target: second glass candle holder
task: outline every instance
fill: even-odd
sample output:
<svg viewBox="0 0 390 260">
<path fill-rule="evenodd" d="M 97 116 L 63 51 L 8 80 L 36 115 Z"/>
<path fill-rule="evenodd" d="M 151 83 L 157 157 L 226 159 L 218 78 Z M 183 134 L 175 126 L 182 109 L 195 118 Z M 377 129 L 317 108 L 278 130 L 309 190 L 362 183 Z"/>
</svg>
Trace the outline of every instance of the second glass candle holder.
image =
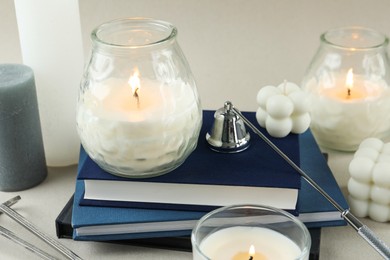
<svg viewBox="0 0 390 260">
<path fill-rule="evenodd" d="M 194 260 L 218 260 L 231 259 L 235 260 L 260 259 L 297 260 L 308 260 L 309 258 L 311 243 L 311 239 L 309 231 L 303 223 L 291 214 L 285 211 L 271 207 L 258 205 L 232 205 L 215 210 L 201 218 L 193 229 L 191 238 Z"/>
<path fill-rule="evenodd" d="M 371 137 L 384 138 L 390 136 L 390 69 L 387 51 L 388 39 L 385 35 L 368 28 L 358 27 L 346 27 L 330 30 L 321 36 L 321 44 L 308 69 L 304 78 L 302 86 L 309 95 L 310 99 L 311 129 L 319 145 L 333 149 L 345 151 L 354 151 L 364 139 Z"/>
</svg>

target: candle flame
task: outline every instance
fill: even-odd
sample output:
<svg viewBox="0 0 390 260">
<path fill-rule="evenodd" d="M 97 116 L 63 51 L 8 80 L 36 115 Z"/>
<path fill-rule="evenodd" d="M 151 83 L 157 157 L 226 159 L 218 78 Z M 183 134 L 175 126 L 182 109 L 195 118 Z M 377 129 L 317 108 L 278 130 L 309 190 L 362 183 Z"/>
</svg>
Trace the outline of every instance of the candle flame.
<svg viewBox="0 0 390 260">
<path fill-rule="evenodd" d="M 137 68 L 136 67 L 134 74 L 129 78 L 128 82 L 132 90 L 132 92 L 134 96 L 137 95 L 137 91 L 139 91 L 140 87 L 140 83 L 139 72 Z"/>
<path fill-rule="evenodd" d="M 354 83 L 353 79 L 354 75 L 353 74 L 353 69 L 351 68 L 350 70 L 349 68 L 346 79 L 346 84 L 348 88 L 352 88 L 353 86 L 353 81 Z"/>
<path fill-rule="evenodd" d="M 128 82 L 132 90 L 133 96 L 136 100 L 137 104 L 137 107 L 140 108 L 140 98 L 138 92 L 140 89 L 140 81 L 138 68 L 135 68 L 135 71 L 133 75 L 129 78 Z"/>
<path fill-rule="evenodd" d="M 353 78 L 354 77 L 353 73 L 353 69 L 351 67 L 348 71 L 346 79 L 346 85 L 348 89 L 348 95 L 349 97 L 351 93 L 350 93 L 352 88 L 353 88 L 354 81 Z"/>
<path fill-rule="evenodd" d="M 254 256 L 255 254 L 255 249 L 254 245 L 251 245 L 249 249 L 249 254 L 250 256 Z"/>
</svg>

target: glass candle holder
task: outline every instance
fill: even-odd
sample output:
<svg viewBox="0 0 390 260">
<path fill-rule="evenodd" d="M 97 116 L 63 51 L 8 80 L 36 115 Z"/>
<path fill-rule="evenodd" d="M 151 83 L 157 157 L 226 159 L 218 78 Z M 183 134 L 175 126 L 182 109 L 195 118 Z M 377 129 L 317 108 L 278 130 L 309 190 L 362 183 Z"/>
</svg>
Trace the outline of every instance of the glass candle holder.
<svg viewBox="0 0 390 260">
<path fill-rule="evenodd" d="M 78 101 L 77 118 L 77 127 L 81 142 L 88 155 L 102 168 L 111 174 L 127 177 L 150 177 L 167 173 L 180 165 L 196 147 L 202 120 L 202 112 L 194 78 L 176 39 L 177 29 L 167 22 L 143 18 L 139 19 L 120 19 L 103 24 L 92 32 L 92 51 L 81 84 Z"/>
<path fill-rule="evenodd" d="M 257 205 L 234 205 L 221 208 L 211 212 L 200 219 L 193 230 L 191 238 L 194 260 L 222 260 L 231 259 L 235 260 L 262 259 L 276 259 L 281 260 L 290 259 L 309 259 L 311 240 L 309 232 L 304 224 L 294 216 L 284 211 L 275 208 Z"/>
<path fill-rule="evenodd" d="M 321 44 L 307 71 L 302 84 L 303 89 L 308 92 L 310 97 L 311 129 L 319 145 L 325 147 L 345 151 L 352 151 L 356 150 L 361 141 L 369 137 L 383 138 L 390 135 L 390 94 L 389 85 L 390 81 L 389 66 L 387 51 L 388 41 L 387 37 L 371 29 L 358 27 L 346 27 L 331 30 L 321 35 Z"/>
</svg>

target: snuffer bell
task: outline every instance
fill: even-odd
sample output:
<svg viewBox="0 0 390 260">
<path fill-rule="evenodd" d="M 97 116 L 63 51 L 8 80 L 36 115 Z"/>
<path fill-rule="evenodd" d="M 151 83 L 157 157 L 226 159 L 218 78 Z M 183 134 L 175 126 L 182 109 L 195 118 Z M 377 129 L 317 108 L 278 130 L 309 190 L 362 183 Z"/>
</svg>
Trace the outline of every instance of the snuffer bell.
<svg viewBox="0 0 390 260">
<path fill-rule="evenodd" d="M 212 126 L 211 131 L 206 134 L 206 139 L 211 149 L 217 152 L 228 153 L 233 153 L 240 152 L 248 148 L 250 144 L 250 135 L 247 131 L 244 123 L 240 116 L 232 110 L 233 106 L 230 101 L 226 101 L 223 107 L 217 110 L 214 115 L 214 121 Z"/>
</svg>

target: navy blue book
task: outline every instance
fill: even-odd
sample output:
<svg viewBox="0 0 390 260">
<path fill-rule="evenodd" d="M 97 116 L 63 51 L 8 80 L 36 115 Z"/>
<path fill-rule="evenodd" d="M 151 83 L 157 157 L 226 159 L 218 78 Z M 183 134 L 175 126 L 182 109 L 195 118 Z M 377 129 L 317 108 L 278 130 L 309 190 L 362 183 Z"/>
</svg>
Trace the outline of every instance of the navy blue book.
<svg viewBox="0 0 390 260">
<path fill-rule="evenodd" d="M 126 240 L 106 241 L 101 241 L 103 242 L 114 243 L 123 245 L 142 246 L 140 247 L 155 248 L 173 250 L 191 252 L 192 249 L 190 236 L 181 236 L 179 237 L 161 237 L 155 238 L 133 239 Z M 73 229 L 71 223 L 74 197 L 73 194 L 66 204 L 57 217 L 55 221 L 56 227 L 56 233 L 58 238 L 72 238 L 73 234 Z M 309 230 L 312 242 L 310 249 L 310 253 L 309 260 L 318 260 L 320 251 L 321 228 L 314 228 Z"/>
<path fill-rule="evenodd" d="M 72 226 L 74 231 L 73 235 L 73 239 L 78 240 L 91 240 L 95 241 L 116 240 L 134 239 L 156 237 L 167 237 L 188 236 L 197 220 L 207 213 L 205 212 L 165 210 L 153 209 L 132 208 L 85 206 L 80 206 L 79 202 L 83 195 L 84 191 L 84 182 L 77 179 L 74 199 L 72 221 Z"/>
<path fill-rule="evenodd" d="M 127 208 L 90 206 L 80 206 L 80 202 L 83 198 L 84 191 L 84 180 L 78 180 L 76 184 L 76 189 L 73 207 L 72 223 L 73 229 L 73 238 L 77 240 L 90 240 L 99 241 L 163 237 L 188 236 L 197 220 L 206 213 L 201 211 L 166 210 L 158 209 Z M 300 150 L 299 149 L 300 167 L 335 200 L 344 208 L 348 208 L 347 203 L 332 173 L 329 168 L 325 159 L 317 145 L 310 131 L 307 131 L 303 134 L 299 135 L 298 139 Z M 341 214 L 320 194 L 305 181 L 303 179 L 299 195 L 298 201 L 299 209 L 299 218 L 310 228 L 345 225 L 345 221 L 341 218 Z M 79 168 L 83 166 L 88 157 L 84 154 L 81 159 Z M 252 135 L 252 140 L 260 138 Z"/>
<path fill-rule="evenodd" d="M 250 148 L 242 152 L 231 154 L 213 152 L 209 147 L 205 139 L 206 133 L 211 129 L 214 118 L 214 111 L 204 111 L 202 127 L 197 147 L 181 166 L 167 174 L 152 178 L 132 179 L 116 176 L 108 173 L 101 169 L 81 148 L 78 175 L 78 179 L 85 182 L 85 193 L 80 203 L 87 206 L 102 206 L 186 210 L 209 211 L 218 207 L 235 204 L 262 204 L 284 209 L 296 215 L 298 195 L 301 184 L 300 176 L 279 156 L 264 142 L 256 136 L 252 135 Z M 298 135 L 290 135 L 285 138 L 272 138 L 264 131 L 271 140 L 299 166 L 300 161 L 299 142 Z M 245 113 L 245 115 L 255 124 L 255 113 Z"/>
<path fill-rule="evenodd" d="M 344 209 L 349 208 L 348 204 L 329 167 L 326 158 L 321 152 L 310 130 L 309 130 L 299 136 L 300 154 L 300 168 L 308 175 Z M 336 208 L 306 181 L 302 177 L 301 189 L 298 200 L 299 208 L 299 219 L 305 223 L 308 228 L 346 225 L 346 222 L 342 219 L 341 214 Z"/>
<path fill-rule="evenodd" d="M 202 211 L 165 210 L 153 209 L 108 207 L 86 206 L 80 206 L 79 202 L 82 198 L 84 193 L 84 181 L 78 180 L 76 184 L 76 189 L 73 207 L 72 223 L 73 229 L 73 238 L 77 240 L 86 240 L 99 241 L 144 238 L 186 236 L 190 235 L 192 229 L 198 219 L 206 213 Z M 299 135 L 300 155 L 301 168 L 334 199 L 344 208 L 348 208 L 347 203 L 337 183 L 315 141 L 310 131 L 308 131 L 303 134 Z M 341 218 L 341 214 L 320 194 L 302 179 L 302 186 L 299 195 L 299 218 L 310 228 L 346 225 L 345 221 Z"/>
</svg>

